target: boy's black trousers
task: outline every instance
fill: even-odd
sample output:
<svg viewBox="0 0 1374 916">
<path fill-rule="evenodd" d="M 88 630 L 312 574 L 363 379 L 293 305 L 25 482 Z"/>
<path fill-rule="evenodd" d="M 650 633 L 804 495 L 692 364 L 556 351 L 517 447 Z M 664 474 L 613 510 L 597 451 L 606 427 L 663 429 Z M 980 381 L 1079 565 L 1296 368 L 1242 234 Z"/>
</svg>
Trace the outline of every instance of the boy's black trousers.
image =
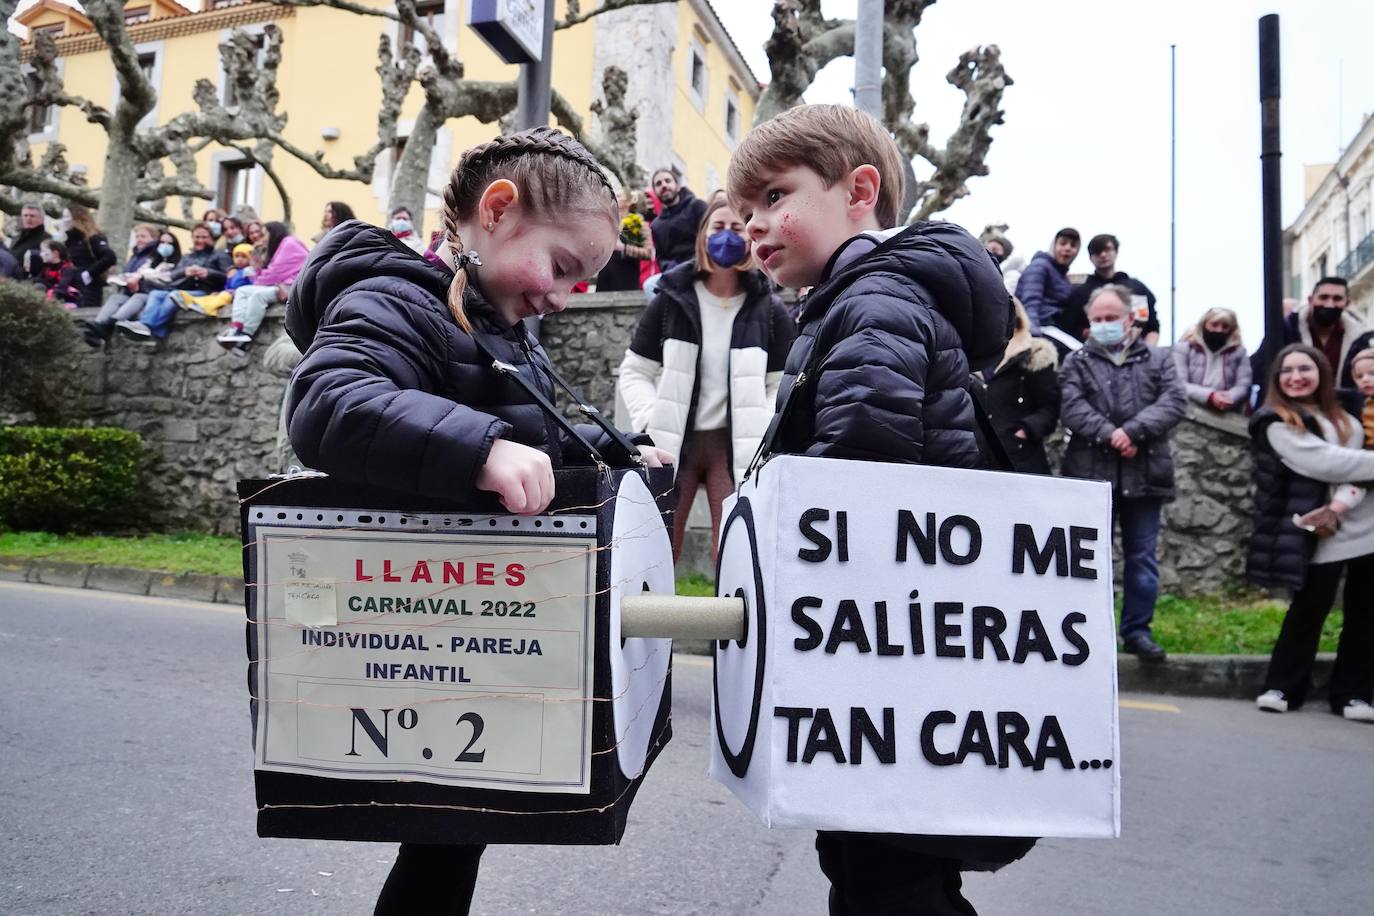
<svg viewBox="0 0 1374 916">
<path fill-rule="evenodd" d="M 429 845 L 404 843 L 399 846 L 397 858 L 378 898 L 373 916 L 467 916 L 473 895 L 480 861 L 486 845 Z"/>
</svg>

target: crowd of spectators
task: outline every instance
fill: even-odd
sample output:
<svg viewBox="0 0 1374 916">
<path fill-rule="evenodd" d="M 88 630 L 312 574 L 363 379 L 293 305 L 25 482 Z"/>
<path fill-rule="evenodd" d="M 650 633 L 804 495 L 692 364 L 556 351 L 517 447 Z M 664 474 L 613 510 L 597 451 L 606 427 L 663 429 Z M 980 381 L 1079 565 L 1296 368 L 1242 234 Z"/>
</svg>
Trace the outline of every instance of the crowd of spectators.
<svg viewBox="0 0 1374 916">
<path fill-rule="evenodd" d="M 1191 402 L 1198 410 L 1249 414 L 1257 477 L 1256 535 L 1250 546 L 1248 576 L 1257 584 L 1295 589 L 1259 707 L 1277 713 L 1302 704 L 1321 627 L 1344 575 L 1346 615 L 1332 696 L 1333 710 L 1351 719 L 1374 720 L 1365 698 L 1374 678 L 1374 615 L 1362 612 L 1374 591 L 1374 500 L 1363 499 L 1374 473 L 1374 396 L 1374 334 L 1351 311 L 1346 280 L 1326 276 L 1285 319 L 1285 348 L 1267 372 L 1247 354 L 1235 310 L 1211 307 L 1168 348 L 1160 347 L 1156 297 L 1145 283 L 1116 268 L 1121 241 L 1105 232 L 1086 243 L 1093 271 L 1077 281 L 1069 271 L 1082 246 L 1080 232 L 1067 226 L 1025 263 L 1003 235 L 984 239 L 1016 306 L 1016 330 L 1000 361 L 971 380 L 1010 470 L 1052 474 L 1048 444 L 1062 431 L 1062 475 L 1110 482 L 1124 565 L 1120 635 L 1126 650 L 1151 663 L 1167 658 L 1151 629 L 1159 586 L 1158 549 L 1163 507 L 1176 493 L 1170 435 Z M 678 461 L 678 508 L 673 539 L 675 556 L 681 552 L 688 513 L 699 489 L 706 488 L 715 547 L 723 499 L 739 481 L 771 417 L 786 355 L 796 334 L 797 306 L 787 307 L 753 261 L 745 226 L 721 193 L 699 199 L 670 167 L 654 171 L 647 189 L 617 191 L 622 230 L 609 262 L 582 290 L 642 291 L 648 302 L 619 370 L 617 396 L 627 427 L 649 434 Z M 40 285 L 50 299 L 69 308 L 96 309 L 81 333 L 91 347 L 106 347 L 116 332 L 148 343 L 166 338 L 181 310 L 230 318 L 216 340 L 229 353 L 244 359 L 270 306 L 284 301 L 310 250 L 283 222 L 263 221 L 251 210 L 207 210 L 190 231 L 191 250 L 183 252 L 177 234 L 151 225 L 135 226 L 123 267 L 88 209 L 71 203 L 49 233 L 42 209 L 25 205 L 8 245 L 0 245 L 0 274 Z M 387 225 L 398 245 L 437 261 L 442 232 L 422 238 L 409 208 L 393 209 Z M 315 243 L 355 215 L 347 204 L 326 203 Z"/>
</svg>

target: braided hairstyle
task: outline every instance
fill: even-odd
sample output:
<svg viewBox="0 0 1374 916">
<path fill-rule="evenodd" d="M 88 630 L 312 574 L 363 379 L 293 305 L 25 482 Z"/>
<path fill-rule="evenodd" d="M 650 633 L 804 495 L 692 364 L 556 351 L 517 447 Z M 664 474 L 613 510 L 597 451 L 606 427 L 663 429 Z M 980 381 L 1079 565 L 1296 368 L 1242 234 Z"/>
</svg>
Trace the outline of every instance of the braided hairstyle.
<svg viewBox="0 0 1374 916">
<path fill-rule="evenodd" d="M 546 216 L 580 205 L 593 209 L 604 209 L 613 220 L 619 218 L 615 194 L 603 168 L 585 147 L 575 139 L 550 127 L 539 127 L 498 137 L 463 153 L 443 192 L 442 220 L 447 245 L 455 263 L 455 275 L 448 292 L 448 306 L 459 326 L 471 334 L 472 328 L 462 305 L 468 279 L 466 269 L 468 261 L 458 224 L 471 218 L 486 188 L 495 180 L 506 179 L 516 185 L 522 207 L 534 216 Z"/>
</svg>

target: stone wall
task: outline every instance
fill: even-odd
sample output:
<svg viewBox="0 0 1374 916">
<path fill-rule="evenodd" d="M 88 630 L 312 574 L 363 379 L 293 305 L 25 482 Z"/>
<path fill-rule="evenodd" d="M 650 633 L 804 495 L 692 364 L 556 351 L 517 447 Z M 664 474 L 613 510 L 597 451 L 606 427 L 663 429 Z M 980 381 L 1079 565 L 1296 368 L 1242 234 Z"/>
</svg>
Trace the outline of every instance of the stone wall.
<svg viewBox="0 0 1374 916">
<path fill-rule="evenodd" d="M 73 384 L 84 424 L 123 427 L 140 433 L 148 448 L 148 464 L 143 475 L 146 515 L 140 522 L 162 529 L 237 533 L 239 523 L 235 485 L 239 478 L 261 476 L 282 470 L 290 458 L 278 448 L 278 417 L 288 373 L 266 370 L 263 358 L 268 344 L 281 334 L 280 308 L 270 311 L 247 361 L 233 358 L 213 340 L 225 323 L 183 312 L 167 340 L 155 345 L 117 336 L 102 350 L 92 350 L 79 341 L 67 372 Z"/>
<path fill-rule="evenodd" d="M 1187 419 L 1174 431 L 1173 442 L 1178 497 L 1166 506 L 1161 543 L 1161 590 L 1183 595 L 1214 592 L 1243 579 L 1246 547 L 1252 527 L 1251 456 L 1245 418 L 1235 414 L 1221 415 L 1190 405 Z"/>
<path fill-rule="evenodd" d="M 264 345 L 242 362 L 227 355 L 213 340 L 222 323 L 197 316 L 181 315 L 170 338 L 155 348 L 117 337 L 104 352 L 81 350 L 67 371 L 77 390 L 84 423 L 125 427 L 141 433 L 149 446 L 150 460 L 146 482 L 151 523 L 163 528 L 236 532 L 238 523 L 234 485 L 238 478 L 280 472 L 291 459 L 278 448 L 278 417 L 287 374 L 264 367 Z M 1241 579 L 1245 545 L 1250 529 L 1250 459 L 1244 419 L 1192 408 L 1174 436 L 1179 498 L 1166 508 L 1161 553 L 1161 576 L 1163 589 L 1180 594 L 1215 591 Z M 564 313 L 546 319 L 540 334 L 561 374 L 608 416 L 614 416 L 615 373 L 644 306 L 640 293 L 580 295 Z M 259 337 L 265 344 L 281 334 L 281 310 L 272 311 Z M 685 558 L 687 568 L 708 571 L 711 563 L 696 543 Z"/>
</svg>

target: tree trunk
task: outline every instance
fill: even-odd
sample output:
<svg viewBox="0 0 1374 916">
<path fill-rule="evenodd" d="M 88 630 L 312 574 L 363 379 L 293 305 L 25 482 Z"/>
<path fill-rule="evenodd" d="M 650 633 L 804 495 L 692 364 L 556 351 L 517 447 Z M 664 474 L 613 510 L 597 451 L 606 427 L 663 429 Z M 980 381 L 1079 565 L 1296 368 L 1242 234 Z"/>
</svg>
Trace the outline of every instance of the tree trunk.
<svg viewBox="0 0 1374 916">
<path fill-rule="evenodd" d="M 418 232 L 422 220 L 432 153 L 441 124 L 434 114 L 431 106 L 427 105 L 422 108 L 406 141 L 406 146 L 399 162 L 393 163 L 388 204 L 388 213 L 399 207 L 404 206 L 414 215 Z"/>
</svg>

